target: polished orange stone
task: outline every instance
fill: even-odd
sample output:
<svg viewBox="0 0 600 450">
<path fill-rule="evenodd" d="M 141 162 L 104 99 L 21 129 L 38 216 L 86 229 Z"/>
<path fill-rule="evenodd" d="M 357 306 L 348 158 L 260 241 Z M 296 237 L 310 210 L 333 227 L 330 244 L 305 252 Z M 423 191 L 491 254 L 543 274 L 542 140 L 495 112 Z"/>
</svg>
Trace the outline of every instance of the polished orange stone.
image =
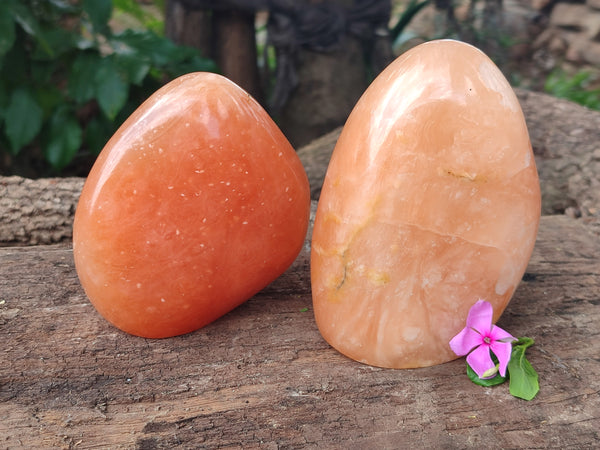
<svg viewBox="0 0 600 450">
<path fill-rule="evenodd" d="M 443 40 L 423 44 L 405 53 L 380 74 L 355 106 L 336 145 L 326 176 L 317 211 L 312 241 L 311 270 L 314 310 L 320 332 L 331 345 L 349 357 L 371 365 L 396 368 L 412 368 L 432 365 L 456 359 L 447 342 L 464 327 L 469 308 L 480 298 L 493 304 L 495 321 L 502 313 L 523 276 L 535 242 L 540 214 L 540 188 L 533 154 L 521 108 L 511 87 L 493 62 L 475 47 L 457 41 Z"/>
<path fill-rule="evenodd" d="M 75 216 L 73 243 L 76 268 L 83 288 L 98 311 L 118 328 L 135 335 L 157 338 L 187 333 L 208 324 L 245 301 L 285 271 L 299 253 L 307 231 L 310 203 L 310 194 L 306 173 L 294 150 L 278 128 L 259 104 L 240 88 L 222 76 L 205 73 L 195 73 L 178 78 L 156 92 L 122 125 L 100 154 L 84 186 Z"/>
</svg>

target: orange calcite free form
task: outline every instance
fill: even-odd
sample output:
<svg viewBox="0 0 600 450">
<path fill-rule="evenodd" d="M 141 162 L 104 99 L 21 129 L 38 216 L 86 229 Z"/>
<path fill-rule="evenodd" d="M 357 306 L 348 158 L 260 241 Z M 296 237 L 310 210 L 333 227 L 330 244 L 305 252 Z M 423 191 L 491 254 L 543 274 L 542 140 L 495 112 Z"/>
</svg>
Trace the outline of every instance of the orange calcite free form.
<svg viewBox="0 0 600 450">
<path fill-rule="evenodd" d="M 312 240 L 311 271 L 314 311 L 320 332 L 331 345 L 349 357 L 371 365 L 394 368 L 416 368 L 442 363 L 456 358 L 448 343 L 465 325 L 468 309 L 480 298 L 494 305 L 494 322 L 505 309 L 526 268 L 535 243 L 540 214 L 540 189 L 535 163 L 522 111 L 511 87 L 491 60 L 475 47 L 456 41 L 442 40 L 423 44 L 403 54 L 379 75 L 358 102 L 345 125 L 330 162 L 318 206 Z"/>
<path fill-rule="evenodd" d="M 178 78 L 159 90 L 132 114 L 106 145 L 91 171 L 83 189 L 75 215 L 73 240 L 75 264 L 81 283 L 94 306 L 112 324 L 131 334 L 153 338 L 169 337 L 193 331 L 213 321 L 242 303 L 283 273 L 300 252 L 307 231 L 310 203 L 310 194 L 306 173 L 293 148 L 265 111 L 246 92 L 222 76 L 206 73 L 194 73 Z"/>
</svg>

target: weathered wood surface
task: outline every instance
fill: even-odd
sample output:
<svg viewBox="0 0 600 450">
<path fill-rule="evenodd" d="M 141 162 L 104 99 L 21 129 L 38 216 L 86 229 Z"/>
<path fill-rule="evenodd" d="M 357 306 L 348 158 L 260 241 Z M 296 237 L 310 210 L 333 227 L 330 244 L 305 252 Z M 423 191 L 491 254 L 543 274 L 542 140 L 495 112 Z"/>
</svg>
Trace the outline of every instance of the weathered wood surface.
<svg viewBox="0 0 600 450">
<path fill-rule="evenodd" d="M 161 340 L 149 340 L 126 335 L 105 322 L 89 304 L 77 280 L 70 247 L 64 245 L 0 248 L 0 447 L 5 448 L 139 448 L 358 448 L 596 448 L 600 441 L 600 240 L 582 222 L 563 216 L 543 216 L 537 244 L 525 277 L 499 324 L 514 334 L 532 336 L 537 342 L 527 353 L 540 375 L 541 393 L 529 403 L 509 396 L 507 384 L 488 389 L 476 386 L 466 378 L 464 359 L 429 368 L 409 370 L 376 369 L 349 360 L 328 346 L 319 335 L 312 313 L 307 248 L 283 277 L 245 304 L 209 326 L 185 336 Z"/>
<path fill-rule="evenodd" d="M 596 232 L 600 234 L 600 112 L 591 111 L 579 105 L 547 95 L 516 89 L 527 121 L 539 173 L 542 193 L 542 214 L 555 214 L 567 211 L 574 216 L 581 216 L 582 220 L 595 225 Z M 71 225 L 76 205 L 84 180 L 79 178 L 29 180 L 17 177 L 0 177 L 0 246 L 49 244 L 69 241 L 71 237 Z M 308 173 L 313 200 L 318 198 L 329 159 L 341 129 L 337 129 L 297 151 Z"/>
</svg>

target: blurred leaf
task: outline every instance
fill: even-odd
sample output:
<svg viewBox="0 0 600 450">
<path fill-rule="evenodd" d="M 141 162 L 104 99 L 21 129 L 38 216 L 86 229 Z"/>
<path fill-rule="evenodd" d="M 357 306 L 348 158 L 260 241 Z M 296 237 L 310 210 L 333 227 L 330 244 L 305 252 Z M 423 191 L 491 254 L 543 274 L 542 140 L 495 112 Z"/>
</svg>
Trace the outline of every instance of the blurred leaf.
<svg viewBox="0 0 600 450">
<path fill-rule="evenodd" d="M 173 77 L 196 71 L 204 71 L 217 72 L 217 67 L 213 60 L 202 57 L 197 49 L 190 47 L 177 45 L 167 38 L 161 37 L 149 31 L 126 30 L 112 37 L 111 42 L 116 53 L 120 56 L 135 56 L 148 61 L 154 69 L 161 69 Z M 156 73 L 150 70 L 151 75 Z"/>
<path fill-rule="evenodd" d="M 95 80 L 98 72 L 102 64 L 102 59 L 99 54 L 92 52 L 81 52 L 76 57 L 70 69 L 68 81 L 68 93 L 71 98 L 79 104 L 86 102 L 93 98 L 96 93 L 96 84 Z"/>
<path fill-rule="evenodd" d="M 17 88 L 12 94 L 8 105 L 4 115 L 5 119 L 5 131 L 10 143 L 11 153 L 15 155 L 21 150 L 21 148 L 31 142 L 40 131 L 42 124 L 43 112 L 30 91 L 25 88 Z"/>
<path fill-rule="evenodd" d="M 44 149 L 44 155 L 46 159 L 55 169 L 60 170 L 70 163 L 80 147 L 82 142 L 82 130 L 74 115 L 67 106 L 62 106 L 56 110 L 50 119 L 48 125 L 48 138 Z"/>
<path fill-rule="evenodd" d="M 64 97 L 61 91 L 57 86 L 51 85 L 46 84 L 46 85 L 38 87 L 35 92 L 35 97 L 39 105 L 42 109 L 44 118 L 50 117 L 53 112 L 59 105 L 64 104 Z"/>
<path fill-rule="evenodd" d="M 76 47 L 76 42 L 75 35 L 71 32 L 62 28 L 40 28 L 38 32 L 42 39 L 43 40 L 38 40 L 38 45 L 30 57 L 36 60 L 50 60 L 55 59 Z M 49 48 L 51 52 L 47 52 Z M 41 42 L 45 43 L 42 46 Z"/>
<path fill-rule="evenodd" d="M 127 100 L 129 92 L 129 85 L 125 82 L 110 58 L 104 58 L 97 71 L 94 80 L 96 88 L 96 98 L 101 109 L 109 119 L 113 120 L 124 105 Z"/>
<path fill-rule="evenodd" d="M 73 13 L 77 11 L 77 10 L 76 6 L 70 3 L 69 1 L 65 0 L 47 0 L 49 4 L 51 4 L 58 12 L 63 13 Z"/>
<path fill-rule="evenodd" d="M 107 142 L 108 138 L 111 134 L 112 128 L 111 123 L 109 122 L 101 116 L 99 117 L 93 117 L 88 123 L 85 130 L 85 142 L 89 150 L 94 154 L 98 155 Z"/>
<path fill-rule="evenodd" d="M 139 21 L 143 23 L 147 15 L 146 13 L 140 5 L 136 0 L 113 0 L 113 4 L 115 9 L 129 14 L 134 17 Z"/>
<path fill-rule="evenodd" d="M 162 67 L 187 57 L 190 57 L 197 52 L 189 47 L 178 46 L 168 39 L 160 37 L 154 33 L 146 31 L 126 30 L 113 37 L 112 41 L 116 52 L 128 54 L 135 53 L 148 57 L 153 64 Z"/>
<path fill-rule="evenodd" d="M 142 28 L 152 31 L 160 35 L 164 35 L 164 20 L 161 18 L 156 16 L 140 5 L 140 3 L 136 0 L 113 0 L 113 5 L 116 12 L 130 16 L 140 24 Z M 155 2 L 156 9 L 159 11 L 164 11 L 164 1 L 162 6 Z"/>
<path fill-rule="evenodd" d="M 37 20 L 28 8 L 27 6 L 19 2 L 11 2 L 10 5 L 14 19 L 21 27 L 24 31 L 35 39 L 40 47 L 47 55 L 52 56 L 53 52 L 44 35 Z"/>
<path fill-rule="evenodd" d="M 600 89 L 593 89 L 589 87 L 594 80 L 592 73 L 584 70 L 578 72 L 573 75 L 569 75 L 562 70 L 556 70 L 550 74 L 546 80 L 544 87 L 546 92 L 557 97 L 562 98 L 578 103 L 591 109 L 600 110 Z"/>
<path fill-rule="evenodd" d="M 108 26 L 108 23 L 112 14 L 112 0 L 83 0 L 82 3 L 83 10 L 88 16 L 95 31 L 102 32 L 106 30 Z"/>
<path fill-rule="evenodd" d="M 0 8 L 0 61 L 3 56 L 11 49 L 14 44 L 16 36 L 15 31 L 15 26 L 14 21 L 10 12 L 3 4 Z"/>
<path fill-rule="evenodd" d="M 167 68 L 168 73 L 173 77 L 177 77 L 188 73 L 201 71 L 206 72 L 218 72 L 218 68 L 216 64 L 212 59 L 204 58 L 198 55 L 196 55 L 188 61 L 183 62 L 172 66 Z"/>
<path fill-rule="evenodd" d="M 114 54 L 114 63 L 125 73 L 126 73 L 128 78 L 133 84 L 140 85 L 149 72 L 151 65 L 148 59 L 136 53 L 126 54 Z"/>
</svg>

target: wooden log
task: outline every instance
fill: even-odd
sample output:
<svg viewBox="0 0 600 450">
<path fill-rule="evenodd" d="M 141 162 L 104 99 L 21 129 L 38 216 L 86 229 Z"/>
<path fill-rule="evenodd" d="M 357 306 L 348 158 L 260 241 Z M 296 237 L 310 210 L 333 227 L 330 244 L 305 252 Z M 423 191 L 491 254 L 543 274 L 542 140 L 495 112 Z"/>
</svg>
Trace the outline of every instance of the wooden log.
<svg viewBox="0 0 600 450">
<path fill-rule="evenodd" d="M 70 241 L 72 236 L 72 222 L 78 199 L 85 180 L 81 178 L 54 178 L 33 180 L 14 176 L 12 177 L 0 177 L 0 246 L 15 245 L 36 245 Z"/>
<path fill-rule="evenodd" d="M 573 103 L 542 94 L 516 89 L 527 120 L 541 183 L 542 195 L 542 214 L 562 213 L 566 210 L 595 226 L 596 232 L 600 234 L 600 112 L 592 111 Z M 77 202 L 84 180 L 78 178 L 30 180 L 16 177 L 0 177 L 0 246 L 48 244 L 70 241 L 72 235 L 71 226 Z M 312 199 L 318 199 L 330 156 L 341 130 L 338 128 L 297 151 L 306 169 L 311 185 Z"/>
<path fill-rule="evenodd" d="M 600 241 L 580 222 L 564 216 L 542 217 L 537 245 L 523 281 L 499 324 L 516 336 L 531 336 L 537 341 L 527 354 L 540 376 L 540 393 L 530 403 L 510 396 L 507 384 L 491 388 L 476 387 L 466 377 L 464 359 L 429 368 L 398 370 L 374 368 L 349 360 L 327 345 L 320 336 L 312 314 L 308 265 L 308 244 L 289 271 L 249 301 L 207 327 L 185 336 L 159 340 L 144 339 L 124 334 L 103 320 L 88 302 L 78 282 L 70 248 L 64 245 L 3 248 L 0 252 L 0 441 L 3 448 L 109 448 L 113 449 L 198 448 L 471 448 L 596 448 L 600 438 L 600 338 L 599 333 Z"/>
</svg>

